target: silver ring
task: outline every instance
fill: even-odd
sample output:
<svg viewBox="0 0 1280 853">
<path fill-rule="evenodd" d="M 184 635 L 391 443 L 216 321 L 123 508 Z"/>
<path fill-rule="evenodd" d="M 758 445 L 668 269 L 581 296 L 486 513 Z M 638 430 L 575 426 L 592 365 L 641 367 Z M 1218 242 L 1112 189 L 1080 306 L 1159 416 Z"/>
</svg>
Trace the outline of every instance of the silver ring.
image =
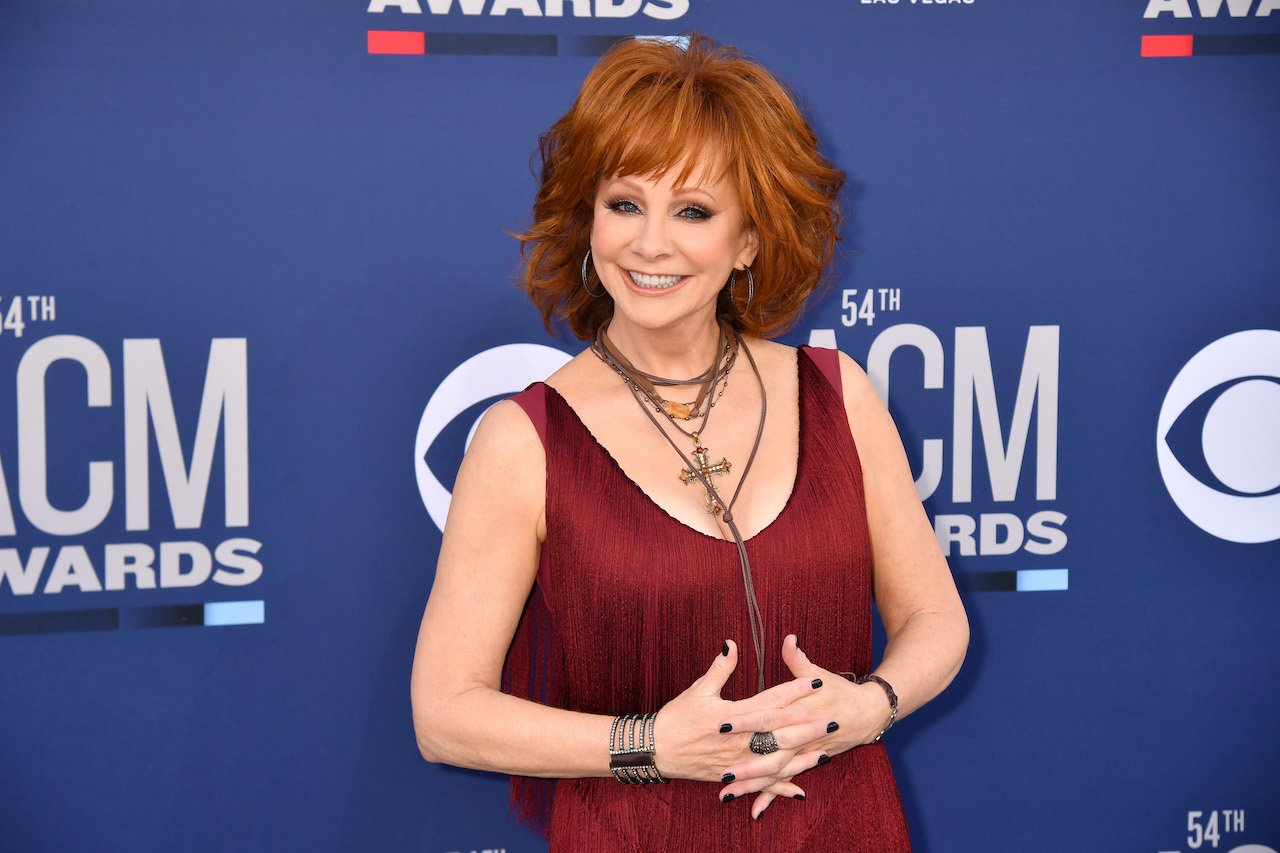
<svg viewBox="0 0 1280 853">
<path fill-rule="evenodd" d="M 779 745 L 773 732 L 771 731 L 757 732 L 752 735 L 750 741 L 750 750 L 754 753 L 762 755 L 771 754 L 779 749 Z"/>
</svg>

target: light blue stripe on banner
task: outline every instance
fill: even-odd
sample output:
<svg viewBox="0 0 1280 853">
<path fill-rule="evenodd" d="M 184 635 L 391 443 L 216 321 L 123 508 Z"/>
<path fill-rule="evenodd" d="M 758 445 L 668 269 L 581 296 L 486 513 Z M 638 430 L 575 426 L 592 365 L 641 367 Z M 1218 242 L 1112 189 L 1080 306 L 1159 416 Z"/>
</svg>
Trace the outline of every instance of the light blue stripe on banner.
<svg viewBox="0 0 1280 853">
<path fill-rule="evenodd" d="M 1016 587 L 1017 591 L 1062 591 L 1068 589 L 1068 569 L 1046 569 L 1044 570 L 1017 570 Z"/>
<path fill-rule="evenodd" d="M 204 626 L 220 626 L 254 624 L 263 624 L 265 620 L 264 600 L 254 601 L 223 602 L 205 603 L 204 608 Z"/>
</svg>

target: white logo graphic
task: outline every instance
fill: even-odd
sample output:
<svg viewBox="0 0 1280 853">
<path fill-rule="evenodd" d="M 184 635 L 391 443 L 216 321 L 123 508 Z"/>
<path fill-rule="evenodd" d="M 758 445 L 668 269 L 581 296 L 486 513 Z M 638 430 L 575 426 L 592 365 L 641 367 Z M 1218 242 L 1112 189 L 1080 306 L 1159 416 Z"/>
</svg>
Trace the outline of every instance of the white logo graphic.
<svg viewBox="0 0 1280 853">
<path fill-rule="evenodd" d="M 486 9 L 487 0 L 458 0 L 457 7 L 464 15 L 475 16 L 487 13 L 492 16 L 505 16 L 509 11 L 528 17 L 562 17 L 568 14 L 575 17 L 628 18 L 640 13 L 658 20 L 673 20 L 684 16 L 689 11 L 689 0 L 593 0 L 545 0 L 545 4 L 537 0 L 496 0 Z M 370 0 L 367 13 L 382 13 L 392 7 L 406 14 L 423 14 L 422 0 Z M 453 11 L 455 0 L 426 0 L 427 10 L 434 15 L 446 15 Z"/>
<path fill-rule="evenodd" d="M 443 531 L 451 498 L 451 494 L 429 468 L 426 461 L 426 453 L 444 428 L 465 410 L 485 400 L 518 392 L 532 382 L 544 379 L 570 360 L 570 356 L 559 349 L 539 344 L 510 344 L 489 349 L 469 358 L 450 373 L 431 396 L 421 416 L 415 443 L 415 467 L 418 486 L 423 503 L 436 526 Z M 479 420 L 479 416 L 468 432 L 468 446 Z"/>
<path fill-rule="evenodd" d="M 1250 16 L 1251 10 L 1254 17 L 1269 17 L 1273 12 L 1280 11 L 1280 0 L 1259 0 L 1255 9 L 1252 0 L 1195 0 L 1195 7 L 1200 17 L 1208 18 L 1217 17 L 1224 9 L 1229 16 L 1234 18 Z M 1157 18 L 1166 13 L 1176 18 L 1193 18 L 1192 0 L 1148 0 L 1143 18 Z"/>
<path fill-rule="evenodd" d="M 1179 509 L 1197 526 L 1220 539 L 1241 543 L 1261 543 L 1280 539 L 1280 401 L 1280 331 L 1259 329 L 1227 335 L 1201 350 L 1179 371 L 1167 392 L 1159 414 L 1156 439 L 1159 468 L 1167 490 Z M 1170 445 L 1170 430 L 1193 404 L 1204 410 L 1200 441 L 1204 467 L 1218 482 L 1210 486 L 1187 470 Z"/>
</svg>

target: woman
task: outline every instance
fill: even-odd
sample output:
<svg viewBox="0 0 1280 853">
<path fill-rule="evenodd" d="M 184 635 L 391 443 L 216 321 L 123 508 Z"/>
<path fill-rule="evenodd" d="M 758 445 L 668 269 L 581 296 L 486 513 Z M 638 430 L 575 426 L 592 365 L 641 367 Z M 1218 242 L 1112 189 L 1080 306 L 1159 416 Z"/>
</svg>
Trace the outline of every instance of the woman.
<svg viewBox="0 0 1280 853">
<path fill-rule="evenodd" d="M 542 138 L 542 181 L 526 243 L 525 286 L 548 324 L 557 316 L 591 346 L 553 375 L 486 413 L 461 466 L 415 656 L 411 693 L 419 748 L 428 760 L 512 774 L 513 803 L 562 850 L 908 850 L 906 823 L 880 734 L 945 688 L 960 667 L 969 634 L 963 608 L 916 493 L 897 432 L 864 373 L 845 355 L 769 342 L 796 319 L 833 254 L 843 176 L 818 153 L 814 135 L 783 88 L 760 66 L 695 34 L 686 47 L 629 40 L 612 49 L 591 71 L 572 109 Z M 872 593 L 889 638 L 881 663 L 869 677 Z"/>
</svg>

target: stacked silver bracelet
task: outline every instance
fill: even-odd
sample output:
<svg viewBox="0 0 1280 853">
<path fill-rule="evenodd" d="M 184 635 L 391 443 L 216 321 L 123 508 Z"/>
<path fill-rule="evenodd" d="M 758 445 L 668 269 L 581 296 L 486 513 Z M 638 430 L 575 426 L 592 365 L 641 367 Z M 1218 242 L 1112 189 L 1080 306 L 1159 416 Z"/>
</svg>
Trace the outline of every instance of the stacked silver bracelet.
<svg viewBox="0 0 1280 853">
<path fill-rule="evenodd" d="M 656 713 L 640 715 L 626 715 L 615 717 L 611 728 L 609 748 L 610 756 L 610 769 L 615 779 L 625 784 L 665 783 L 654 762 L 655 739 L 654 734 Z"/>
</svg>

